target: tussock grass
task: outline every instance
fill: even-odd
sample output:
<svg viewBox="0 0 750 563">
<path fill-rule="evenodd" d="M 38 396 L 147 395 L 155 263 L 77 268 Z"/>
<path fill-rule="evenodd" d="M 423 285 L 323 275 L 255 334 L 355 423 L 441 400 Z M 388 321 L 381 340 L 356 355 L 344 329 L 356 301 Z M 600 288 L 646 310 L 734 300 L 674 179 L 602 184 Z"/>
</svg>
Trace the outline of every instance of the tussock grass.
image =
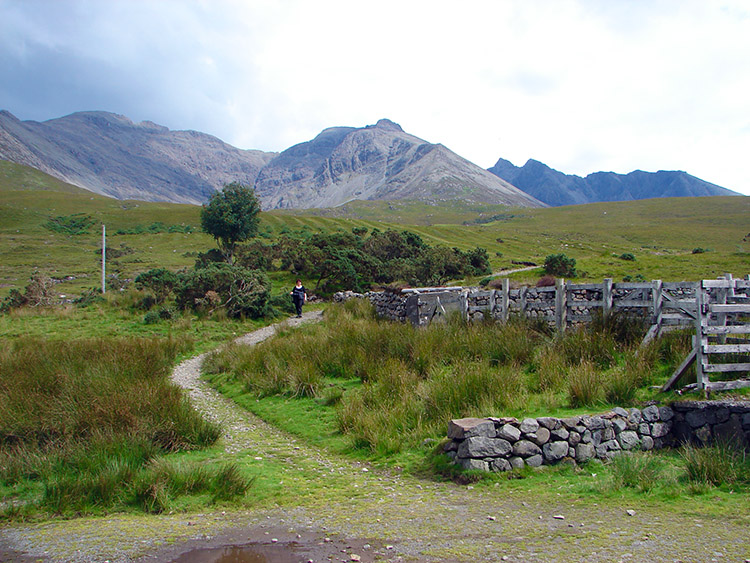
<svg viewBox="0 0 750 563">
<path fill-rule="evenodd" d="M 248 393 L 259 398 L 277 395 L 314 398 L 323 406 L 335 409 L 338 428 L 356 446 L 384 457 L 418 445 L 425 439 L 444 435 L 446 423 L 453 418 L 523 413 L 533 404 L 553 409 L 603 406 L 606 402 L 633 403 L 658 358 L 657 349 L 647 354 L 636 352 L 636 338 L 622 335 L 639 334 L 639 327 L 611 321 L 606 328 L 579 329 L 556 337 L 545 328 L 519 319 L 503 324 L 491 322 L 467 323 L 456 317 L 419 329 L 374 318 L 372 307 L 366 300 L 355 300 L 327 309 L 324 325 L 281 331 L 276 337 L 251 348 L 231 345 L 210 355 L 204 364 L 205 372 L 240 383 Z M 360 385 L 343 387 L 333 382 L 358 380 Z"/>
<path fill-rule="evenodd" d="M 610 481 L 604 487 L 614 490 L 628 488 L 643 492 L 648 492 L 659 486 L 666 480 L 665 473 L 665 467 L 662 461 L 650 452 L 636 452 L 625 455 L 620 455 L 614 458 L 609 466 Z"/>
<path fill-rule="evenodd" d="M 203 448 L 214 443 L 220 435 L 219 426 L 200 417 L 191 407 L 178 388 L 169 382 L 169 374 L 175 358 L 188 344 L 178 339 L 140 339 L 132 338 L 61 341 L 22 338 L 12 341 L 0 341 L 0 485 L 23 491 L 35 483 L 41 484 L 40 495 L 28 504 L 55 514 L 87 513 L 109 507 L 136 506 L 152 511 L 163 511 L 176 495 L 205 492 L 220 501 L 244 492 L 241 479 L 225 483 L 227 470 L 173 469 L 161 458 L 165 453 Z M 11 510 L 4 517 L 14 517 Z"/>
<path fill-rule="evenodd" d="M 750 484 L 750 457 L 735 444 L 729 441 L 719 441 L 709 447 L 697 447 L 691 444 L 685 444 L 681 450 L 681 456 L 685 464 L 686 478 L 692 484 L 697 486 L 699 491 L 701 487 L 725 485 Z"/>
</svg>

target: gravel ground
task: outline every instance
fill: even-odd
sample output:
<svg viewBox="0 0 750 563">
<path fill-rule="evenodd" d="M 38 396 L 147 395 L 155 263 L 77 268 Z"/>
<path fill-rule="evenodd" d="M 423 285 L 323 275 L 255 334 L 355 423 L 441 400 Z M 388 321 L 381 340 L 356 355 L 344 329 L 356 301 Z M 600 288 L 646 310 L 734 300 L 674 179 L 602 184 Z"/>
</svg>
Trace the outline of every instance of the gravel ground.
<svg viewBox="0 0 750 563">
<path fill-rule="evenodd" d="M 598 506 L 564 495 L 530 493 L 518 487 L 474 487 L 423 480 L 322 453 L 258 419 L 208 387 L 198 378 L 203 355 L 182 363 L 174 369 L 173 380 L 187 390 L 196 408 L 209 418 L 224 423 L 224 458 L 262 464 L 268 460 L 283 464 L 279 486 L 293 481 L 300 497 L 291 506 L 207 511 L 197 514 L 121 515 L 6 526 L 0 529 L 0 561 L 136 562 L 240 561 L 230 547 L 220 551 L 225 559 L 211 559 L 197 549 L 255 544 L 259 557 L 246 561 L 455 561 L 632 562 L 640 561 L 669 562 L 750 561 L 750 500 L 744 513 L 715 516 L 665 512 L 662 505 L 644 500 L 624 506 L 605 501 Z M 237 339 L 250 346 L 273 335 L 277 326 L 264 328 Z M 320 319 L 320 312 L 310 312 L 282 323 L 291 326 Z M 325 482 L 341 493 L 316 500 L 315 492 Z"/>
</svg>

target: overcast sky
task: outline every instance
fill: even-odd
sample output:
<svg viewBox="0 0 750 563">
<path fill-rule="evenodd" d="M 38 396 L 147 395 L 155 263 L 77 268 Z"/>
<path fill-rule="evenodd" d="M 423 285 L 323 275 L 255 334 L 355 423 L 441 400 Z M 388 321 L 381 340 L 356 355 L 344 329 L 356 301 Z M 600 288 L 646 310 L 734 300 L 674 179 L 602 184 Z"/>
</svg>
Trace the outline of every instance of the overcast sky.
<svg viewBox="0 0 750 563">
<path fill-rule="evenodd" d="M 750 3 L 746 0 L 573 0 L 416 1 L 294 0 L 271 2 L 244 0 L 0 0 L 0 106 L 22 119 L 41 121 L 85 110 L 104 110 L 178 129 L 192 129 L 210 133 L 240 148 L 279 151 L 312 138 L 331 125 L 364 126 L 386 117 L 400 124 L 406 131 L 431 142 L 440 143 L 486 169 L 502 157 L 520 166 L 531 157 L 565 173 L 583 175 L 598 171 L 683 170 L 710 182 L 750 195 Z"/>
</svg>

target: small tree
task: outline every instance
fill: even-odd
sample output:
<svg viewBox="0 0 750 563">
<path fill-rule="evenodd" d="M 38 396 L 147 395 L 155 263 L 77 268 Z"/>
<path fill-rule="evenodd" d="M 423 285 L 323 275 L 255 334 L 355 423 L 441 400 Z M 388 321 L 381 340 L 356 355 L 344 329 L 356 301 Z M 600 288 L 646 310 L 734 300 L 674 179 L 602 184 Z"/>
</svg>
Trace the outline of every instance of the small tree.
<svg viewBox="0 0 750 563">
<path fill-rule="evenodd" d="M 544 264 L 544 270 L 547 274 L 559 277 L 576 277 L 576 259 L 568 257 L 564 254 L 554 254 L 546 256 Z"/>
<path fill-rule="evenodd" d="M 236 182 L 233 182 L 224 186 L 223 190 L 213 195 L 208 203 L 204 205 L 201 211 L 201 225 L 203 230 L 215 238 L 220 249 L 229 263 L 233 263 L 234 252 L 238 243 L 245 241 L 257 235 L 260 209 L 260 203 L 253 189 Z"/>
</svg>

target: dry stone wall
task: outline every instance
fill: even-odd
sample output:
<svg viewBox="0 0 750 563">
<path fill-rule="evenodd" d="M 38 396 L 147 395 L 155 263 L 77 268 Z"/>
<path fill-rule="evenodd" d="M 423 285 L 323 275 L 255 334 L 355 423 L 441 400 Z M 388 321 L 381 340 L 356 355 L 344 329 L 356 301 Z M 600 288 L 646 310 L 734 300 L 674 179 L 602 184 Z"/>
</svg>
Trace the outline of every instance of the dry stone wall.
<svg viewBox="0 0 750 563">
<path fill-rule="evenodd" d="M 512 316 L 520 316 L 549 323 L 560 329 L 590 322 L 595 315 L 615 311 L 665 324 L 690 324 L 694 322 L 690 312 L 695 308 L 695 282 L 684 282 L 614 283 L 610 280 L 595 284 L 572 284 L 559 279 L 553 287 L 524 287 L 511 289 L 509 280 L 504 279 L 501 289 L 464 288 L 458 287 L 426 288 L 411 288 L 400 291 L 370 292 L 363 294 L 344 291 L 333 296 L 338 301 L 356 297 L 370 299 L 381 317 L 422 326 L 453 312 L 458 312 L 469 321 L 479 321 L 488 317 L 503 322 Z"/>
<path fill-rule="evenodd" d="M 583 463 L 593 459 L 607 460 L 625 452 L 658 449 L 688 442 L 705 445 L 719 439 L 728 439 L 746 449 L 750 449 L 750 402 L 733 402 L 685 401 L 666 406 L 650 405 L 643 408 L 616 408 L 607 413 L 564 418 L 546 417 L 518 419 L 514 418 L 467 418 L 450 421 L 447 441 L 444 447 L 447 455 L 463 468 L 487 471 L 507 471 L 527 466 L 536 467 L 564 462 Z"/>
</svg>

